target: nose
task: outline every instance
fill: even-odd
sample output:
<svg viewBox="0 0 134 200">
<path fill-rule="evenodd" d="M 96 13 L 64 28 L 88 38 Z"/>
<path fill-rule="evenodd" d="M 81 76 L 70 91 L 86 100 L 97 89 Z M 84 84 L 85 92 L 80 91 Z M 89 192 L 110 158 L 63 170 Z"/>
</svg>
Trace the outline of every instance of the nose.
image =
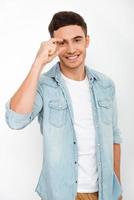
<svg viewBox="0 0 134 200">
<path fill-rule="evenodd" d="M 68 54 L 72 54 L 76 51 L 75 46 L 73 43 L 68 43 L 68 47 L 67 50 Z"/>
</svg>

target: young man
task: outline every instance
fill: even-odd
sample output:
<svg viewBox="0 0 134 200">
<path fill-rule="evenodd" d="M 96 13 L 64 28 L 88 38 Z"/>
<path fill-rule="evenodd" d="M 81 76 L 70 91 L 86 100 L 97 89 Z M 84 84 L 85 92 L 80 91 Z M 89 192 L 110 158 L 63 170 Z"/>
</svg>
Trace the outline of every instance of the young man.
<svg viewBox="0 0 134 200">
<path fill-rule="evenodd" d="M 87 26 L 83 18 L 77 13 L 67 11 L 65 12 L 59 12 L 54 15 L 49 25 L 49 31 L 52 39 L 42 43 L 28 75 L 18 90 L 7 105 L 6 115 L 6 119 L 9 126 L 14 129 L 19 129 L 23 128 L 27 125 L 37 116 L 39 121 L 43 138 L 43 166 L 36 190 L 43 200 L 122 200 L 121 195 L 122 191 L 120 181 L 120 147 L 121 139 L 119 130 L 117 124 L 117 115 L 115 95 L 115 89 L 113 81 L 104 75 L 96 71 L 85 66 L 86 49 L 89 45 L 90 39 L 87 33 Z M 53 60 L 57 55 L 60 61 L 54 65 L 49 71 L 40 76 L 42 70 L 47 64 Z"/>
</svg>

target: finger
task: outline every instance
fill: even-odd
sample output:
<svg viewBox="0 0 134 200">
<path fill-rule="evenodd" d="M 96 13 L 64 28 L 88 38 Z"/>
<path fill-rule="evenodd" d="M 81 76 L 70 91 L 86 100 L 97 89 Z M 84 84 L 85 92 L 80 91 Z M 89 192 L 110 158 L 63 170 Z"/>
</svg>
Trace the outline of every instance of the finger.
<svg viewBox="0 0 134 200">
<path fill-rule="evenodd" d="M 53 60 L 56 56 L 57 58 L 57 51 L 53 53 L 53 54 L 49 56 L 49 59 Z"/>
<path fill-rule="evenodd" d="M 49 56 L 53 55 L 56 51 L 56 48 L 51 48 L 50 46 L 49 53 L 48 51 Z"/>
<path fill-rule="evenodd" d="M 58 38 L 52 38 L 48 41 L 53 44 L 57 44 L 64 41 L 62 40 L 64 39 Z"/>
</svg>

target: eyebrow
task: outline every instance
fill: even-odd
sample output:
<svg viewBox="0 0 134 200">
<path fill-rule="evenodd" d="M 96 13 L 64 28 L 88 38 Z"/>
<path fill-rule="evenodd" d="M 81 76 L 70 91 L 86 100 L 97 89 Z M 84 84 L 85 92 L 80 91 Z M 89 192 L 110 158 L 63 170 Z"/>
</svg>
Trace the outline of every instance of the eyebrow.
<svg viewBox="0 0 134 200">
<path fill-rule="evenodd" d="M 77 36 L 73 38 L 71 39 L 82 39 L 84 37 L 82 36 Z"/>
<path fill-rule="evenodd" d="M 78 36 L 80 35 L 76 36 L 70 40 L 80 39 L 83 39 L 83 36 Z M 65 39 L 63 39 L 63 42 L 67 42 L 67 40 Z"/>
</svg>

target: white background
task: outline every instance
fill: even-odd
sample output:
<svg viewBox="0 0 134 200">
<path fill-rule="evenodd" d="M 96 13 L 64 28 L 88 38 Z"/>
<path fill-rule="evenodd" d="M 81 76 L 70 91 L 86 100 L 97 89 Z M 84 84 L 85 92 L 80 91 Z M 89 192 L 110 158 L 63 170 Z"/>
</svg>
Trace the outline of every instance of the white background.
<svg viewBox="0 0 134 200">
<path fill-rule="evenodd" d="M 88 50 L 86 62 L 91 65 L 95 69 L 100 71 L 106 74 L 112 78 L 116 84 L 119 116 L 119 124 L 123 135 L 122 156 L 121 168 L 122 178 L 122 182 L 124 193 L 124 200 L 134 200 L 134 193 L 133 189 L 134 185 L 134 136 L 134 98 L 133 87 L 134 83 L 133 78 L 134 71 L 133 67 L 134 63 L 134 0 L 92 0 L 83 1 L 73 0 L 75 1 L 67 0 L 28 0 L 0 0 L 0 200 L 40 200 L 39 196 L 34 191 L 39 178 L 42 162 L 42 137 L 39 130 L 39 126 L 36 119 L 27 127 L 23 130 L 16 131 L 9 129 L 5 122 L 4 116 L 5 110 L 5 104 L 23 81 L 29 70 L 39 47 L 41 41 L 50 39 L 47 28 L 53 14 L 58 11 L 65 10 L 72 10 L 81 14 L 87 23 L 89 34 L 91 38 L 91 43 Z"/>
</svg>

